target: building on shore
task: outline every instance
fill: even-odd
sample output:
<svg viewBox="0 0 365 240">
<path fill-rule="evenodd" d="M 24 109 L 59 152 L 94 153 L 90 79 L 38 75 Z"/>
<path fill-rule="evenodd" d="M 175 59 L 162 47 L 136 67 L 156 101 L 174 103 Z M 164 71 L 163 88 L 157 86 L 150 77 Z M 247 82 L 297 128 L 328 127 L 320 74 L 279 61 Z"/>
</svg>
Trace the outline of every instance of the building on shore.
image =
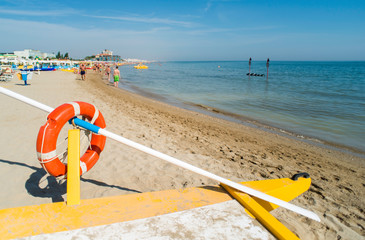
<svg viewBox="0 0 365 240">
<path fill-rule="evenodd" d="M 15 54 L 11 53 L 0 53 L 0 61 L 12 60 L 16 60 L 18 58 Z"/>
<path fill-rule="evenodd" d="M 45 58 L 51 59 L 56 57 L 54 53 L 48 53 L 42 52 L 38 50 L 28 49 L 26 49 L 22 51 L 14 51 L 14 55 L 15 55 L 20 58 L 27 59 L 37 59 L 35 58 L 42 59 L 47 59 Z"/>
<path fill-rule="evenodd" d="M 105 49 L 102 53 L 95 55 L 95 57 L 91 60 L 100 61 L 108 61 L 117 62 L 122 61 L 121 57 L 118 55 L 113 55 L 113 52 L 109 50 Z"/>
</svg>

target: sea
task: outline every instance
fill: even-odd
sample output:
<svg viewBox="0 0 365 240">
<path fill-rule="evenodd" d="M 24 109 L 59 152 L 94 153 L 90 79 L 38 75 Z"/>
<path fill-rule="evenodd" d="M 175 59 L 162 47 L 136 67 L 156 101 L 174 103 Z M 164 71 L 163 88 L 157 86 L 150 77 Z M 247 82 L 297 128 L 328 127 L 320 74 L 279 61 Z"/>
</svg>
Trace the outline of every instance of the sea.
<svg viewBox="0 0 365 240">
<path fill-rule="evenodd" d="M 120 67 L 122 79 L 119 84 L 120 88 L 187 109 L 213 115 L 227 120 L 255 126 L 271 131 L 316 143 L 357 152 L 363 155 L 365 151 L 365 61 L 353 62 L 287 61 L 271 61 L 267 69 L 266 61 L 253 61 L 250 67 L 248 61 L 177 61 L 175 62 L 156 62 L 148 63 L 148 69 L 137 70 L 130 65 Z M 246 73 L 256 74 L 261 76 L 250 76 Z"/>
</svg>

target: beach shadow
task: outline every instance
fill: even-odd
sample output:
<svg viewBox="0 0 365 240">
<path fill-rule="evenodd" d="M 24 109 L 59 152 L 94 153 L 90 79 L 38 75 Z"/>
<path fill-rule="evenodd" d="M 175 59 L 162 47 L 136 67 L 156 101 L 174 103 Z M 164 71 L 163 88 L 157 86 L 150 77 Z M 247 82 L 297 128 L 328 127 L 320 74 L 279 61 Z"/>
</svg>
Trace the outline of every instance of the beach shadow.
<svg viewBox="0 0 365 240">
<path fill-rule="evenodd" d="M 16 84 L 14 85 L 23 86 L 28 86 L 32 85 L 28 83 L 27 85 L 23 84 Z"/>
<path fill-rule="evenodd" d="M 46 171 L 42 168 L 31 166 L 27 164 L 23 163 L 0 159 L 0 164 L 3 163 L 29 168 L 36 171 L 31 174 L 29 178 L 25 183 L 25 188 L 29 194 L 35 197 L 44 198 L 51 198 L 53 202 L 61 202 L 65 201 L 62 195 L 67 194 L 67 181 L 58 182 L 55 177 L 48 175 Z M 142 193 L 136 190 L 108 184 L 103 182 L 90 179 L 86 179 L 81 176 L 81 181 L 91 183 L 100 186 L 114 188 L 125 191 L 128 191 L 138 193 Z"/>
<path fill-rule="evenodd" d="M 45 176 L 47 175 L 46 171 L 42 168 L 38 168 L 35 172 L 31 174 L 28 180 L 26 181 L 25 186 L 29 194 L 35 197 L 46 198 L 51 198 L 53 203 L 54 202 L 62 202 L 66 200 L 61 196 L 67 192 L 67 188 L 66 181 L 64 181 L 60 183 L 52 176 Z M 46 185 L 43 187 L 39 186 L 41 185 Z"/>
<path fill-rule="evenodd" d="M 217 192 L 223 193 L 227 193 L 227 191 L 225 191 L 222 187 L 216 186 L 198 186 L 200 187 L 196 187 L 199 188 L 204 189 Z"/>
<path fill-rule="evenodd" d="M 116 185 L 112 185 L 99 181 L 91 179 L 86 179 L 82 177 L 81 176 L 81 181 L 86 182 L 88 182 L 99 186 L 106 187 L 115 188 L 120 190 L 133 192 L 138 193 L 143 193 L 137 190 L 127 188 L 118 186 Z"/>
<path fill-rule="evenodd" d="M 0 163 L 7 163 L 5 164 L 20 166 L 29 168 L 35 171 L 31 174 L 29 178 L 25 183 L 25 188 L 29 194 L 35 197 L 44 198 L 51 198 L 53 202 L 61 202 L 65 199 L 61 196 L 66 193 L 66 182 L 59 184 L 55 178 L 51 176 L 44 178 L 47 173 L 43 168 L 34 167 L 24 163 L 16 162 L 0 159 Z M 41 184 L 45 187 L 40 187 Z"/>
</svg>

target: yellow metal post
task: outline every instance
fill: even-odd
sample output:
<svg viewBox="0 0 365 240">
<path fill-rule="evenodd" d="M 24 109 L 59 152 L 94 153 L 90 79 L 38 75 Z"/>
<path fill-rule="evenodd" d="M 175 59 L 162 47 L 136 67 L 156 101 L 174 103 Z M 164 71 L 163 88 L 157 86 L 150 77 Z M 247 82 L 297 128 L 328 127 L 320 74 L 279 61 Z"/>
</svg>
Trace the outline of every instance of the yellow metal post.
<svg viewBox="0 0 365 240">
<path fill-rule="evenodd" d="M 67 175 L 67 205 L 80 205 L 80 129 L 72 129 L 68 131 L 68 152 Z"/>
<path fill-rule="evenodd" d="M 233 197 L 251 213 L 259 222 L 271 232 L 274 236 L 280 240 L 299 240 L 299 238 L 284 225 L 272 215 L 249 195 L 245 193 L 236 190 L 226 185 L 221 183 L 220 185 L 231 194 L 232 198 Z"/>
</svg>

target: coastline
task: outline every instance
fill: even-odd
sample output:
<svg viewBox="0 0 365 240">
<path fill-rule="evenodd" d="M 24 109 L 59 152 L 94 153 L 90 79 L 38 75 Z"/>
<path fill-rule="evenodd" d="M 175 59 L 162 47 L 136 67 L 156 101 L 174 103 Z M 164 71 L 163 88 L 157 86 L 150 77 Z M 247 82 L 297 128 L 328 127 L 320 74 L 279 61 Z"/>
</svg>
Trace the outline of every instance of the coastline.
<svg viewBox="0 0 365 240">
<path fill-rule="evenodd" d="M 78 100 L 89 102 L 97 106 L 105 117 L 108 130 L 142 144 L 217 174 L 235 181 L 261 180 L 282 177 L 290 177 L 298 172 L 308 172 L 312 179 L 312 185 L 309 191 L 291 202 L 314 211 L 321 217 L 322 223 L 312 222 L 306 218 L 280 208 L 271 213 L 303 239 L 355 239 L 365 235 L 363 212 L 365 208 L 364 198 L 365 170 L 362 163 L 365 159 L 332 149 L 325 148 L 269 132 L 184 109 L 113 87 L 99 74 L 88 71 L 86 81 L 80 81 L 78 76 L 71 73 L 59 72 L 43 73 L 32 80 L 29 88 L 14 84 L 14 80 L 6 85 L 9 89 L 54 107 L 66 102 Z M 0 208 L 29 205 L 64 200 L 65 185 L 56 184 L 52 177 L 47 177 L 40 167 L 34 151 L 34 145 L 39 127 L 44 124 L 46 115 L 7 97 L 0 95 L 4 124 L 1 129 L 5 137 L 1 137 L 1 163 L 0 174 L 2 182 L 7 184 L 1 194 Z M 107 140 L 106 146 L 97 164 L 81 178 L 82 199 L 106 196 L 216 184 L 217 183 L 130 149 L 112 141 Z"/>
<path fill-rule="evenodd" d="M 362 119 L 364 112 L 361 108 L 361 104 L 364 100 L 359 90 L 362 86 L 361 76 L 355 76 L 349 80 L 343 72 L 345 64 L 329 64 L 324 62 L 314 65 L 303 62 L 294 63 L 288 62 L 274 61 L 270 79 L 246 77 L 245 68 L 247 62 L 191 62 L 174 63 L 168 62 L 160 66 L 151 65 L 150 71 L 135 71 L 129 67 L 123 68 L 124 81 L 120 86 L 129 91 L 150 97 L 151 93 L 153 98 L 185 108 L 188 105 L 200 104 L 207 106 L 212 112 L 221 112 L 234 118 L 243 119 L 243 121 L 258 122 L 264 125 L 273 126 L 280 131 L 295 133 L 293 135 L 319 142 L 358 153 L 365 153 L 364 125 Z M 354 69 L 361 72 L 361 65 L 354 64 Z M 292 69 L 297 69 L 301 74 L 297 74 Z M 321 71 L 327 71 L 324 76 Z M 217 65 L 222 66 L 217 70 Z M 300 84 L 305 84 L 297 89 Z M 265 67 L 264 62 L 260 66 Z M 339 86 L 343 86 L 343 92 Z M 156 97 L 153 94 L 162 95 Z M 342 104 L 334 104 L 342 101 Z M 201 109 L 193 109 L 197 112 Z"/>
<path fill-rule="evenodd" d="M 285 137 L 292 138 L 296 140 L 303 141 L 307 143 L 317 145 L 321 147 L 334 150 L 339 151 L 353 155 L 361 158 L 365 158 L 365 151 L 358 148 L 346 145 L 333 142 L 327 140 L 297 132 L 289 130 L 284 127 L 273 126 L 272 124 L 245 116 L 229 112 L 219 109 L 190 102 L 181 102 L 176 100 L 172 100 L 168 98 L 143 90 L 136 86 L 129 86 L 125 88 L 118 87 L 128 92 L 146 97 L 147 98 L 163 102 L 167 104 L 175 106 L 179 108 L 196 112 L 218 118 L 250 127 L 256 128 L 277 134 L 282 135 Z M 365 161 L 364 163 L 359 163 L 365 165 Z"/>
<path fill-rule="evenodd" d="M 214 140 L 221 143 L 221 146 L 217 145 L 217 150 L 209 156 L 221 159 L 225 169 L 232 163 L 238 165 L 240 170 L 247 167 L 252 168 L 249 172 L 251 176 L 242 174 L 231 178 L 238 179 L 253 180 L 289 176 L 294 172 L 307 171 L 311 175 L 313 183 L 308 196 L 304 194 L 306 201 L 298 200 L 293 201 L 307 206 L 320 205 L 322 207 L 317 206 L 323 214 L 326 227 L 333 226 L 326 230 L 313 223 L 313 230 L 309 238 L 303 236 L 303 239 L 318 239 L 341 236 L 345 238 L 350 238 L 354 236 L 352 231 L 342 230 L 355 225 L 347 223 L 348 217 L 343 218 L 343 214 L 355 216 L 362 213 L 361 208 L 356 207 L 354 212 L 331 214 L 334 209 L 338 211 L 338 206 L 345 207 L 350 202 L 355 205 L 364 205 L 362 199 L 362 184 L 355 178 L 365 179 L 357 173 L 364 172 L 364 158 L 335 148 L 329 148 L 310 142 L 303 141 L 297 138 L 293 138 L 273 132 L 254 127 L 254 128 L 197 112 L 179 108 L 153 99 L 135 94 L 122 89 L 113 89 L 121 94 L 146 101 L 158 108 L 158 112 L 163 110 L 183 118 L 187 116 L 195 120 L 209 125 L 207 135 L 214 136 L 217 131 L 210 126 L 218 124 L 220 129 Z M 233 141 L 237 143 L 238 139 L 219 138 L 223 135 L 234 136 L 242 134 L 249 138 L 248 142 L 243 140 L 246 152 L 242 154 L 238 146 L 231 145 Z M 332 195 L 336 195 L 340 200 L 343 194 L 353 193 L 356 197 L 347 195 L 346 200 L 343 199 L 341 205 L 336 202 Z M 288 218 L 292 220 L 283 220 L 285 224 L 291 225 L 290 221 L 298 222 L 296 218 Z M 348 184 L 341 184 L 344 175 Z M 227 168 L 237 173 L 232 165 Z M 188 128 L 190 129 L 197 122 L 192 122 Z M 337 207 L 328 206 L 329 201 Z M 361 224 L 354 228 L 362 229 Z M 336 228 L 329 222 L 335 222 Z M 172 134 L 176 131 L 172 130 L 168 132 Z M 248 160 L 248 166 L 243 160 Z M 300 220 L 309 223 L 304 218 Z M 263 172 L 261 168 L 267 168 Z M 285 213 L 284 218 L 289 217 Z M 217 154 L 218 150 L 222 154 Z M 238 155 L 242 159 L 237 159 Z M 298 167 L 293 168 L 293 164 Z M 284 168 L 286 173 L 282 172 Z"/>
<path fill-rule="evenodd" d="M 216 109 L 211 107 L 192 103 L 183 103 L 195 107 L 194 109 L 188 108 L 188 109 L 193 111 L 197 111 L 204 114 L 211 115 L 214 117 L 221 118 L 225 120 L 245 125 L 251 127 L 256 128 L 276 134 L 281 135 L 288 138 L 292 138 L 296 140 L 305 142 L 314 145 L 325 148 L 343 152 L 362 158 L 365 158 L 365 151 L 361 150 L 357 148 L 345 145 L 332 142 L 322 139 L 317 138 L 313 136 L 309 136 L 304 134 L 288 130 L 287 129 L 271 125 L 268 123 L 245 116 L 240 115 L 224 111 L 220 109 Z M 359 164 L 365 164 L 364 162 Z"/>
</svg>

